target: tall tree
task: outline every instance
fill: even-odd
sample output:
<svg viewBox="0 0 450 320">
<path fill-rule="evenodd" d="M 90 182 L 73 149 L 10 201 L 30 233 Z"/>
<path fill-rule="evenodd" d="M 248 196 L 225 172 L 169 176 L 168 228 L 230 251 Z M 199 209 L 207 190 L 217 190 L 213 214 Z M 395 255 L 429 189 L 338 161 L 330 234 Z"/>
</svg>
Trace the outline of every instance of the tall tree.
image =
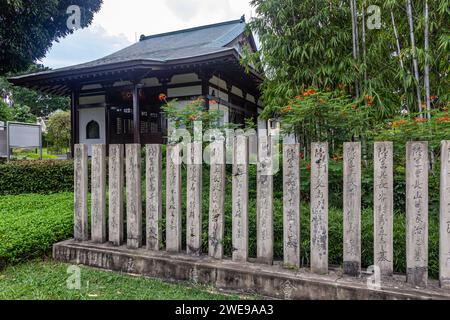
<svg viewBox="0 0 450 320">
<path fill-rule="evenodd" d="M 80 8 L 80 27 L 86 27 L 92 22 L 93 16 L 101 7 L 102 0 L 41 0 L 37 1 L 19 0 L 2 0 L 0 3 L 0 75 L 9 72 L 15 72 L 23 70 L 27 68 L 29 64 L 43 58 L 54 41 L 66 36 L 73 32 L 72 24 L 68 24 L 71 12 L 67 13 L 70 6 L 75 5 Z"/>
<path fill-rule="evenodd" d="M 48 138 L 53 146 L 57 152 L 61 152 L 65 148 L 69 148 L 70 144 L 70 132 L 71 128 L 70 113 L 69 111 L 56 111 L 50 115 L 49 120 L 47 124 L 47 130 Z"/>
</svg>

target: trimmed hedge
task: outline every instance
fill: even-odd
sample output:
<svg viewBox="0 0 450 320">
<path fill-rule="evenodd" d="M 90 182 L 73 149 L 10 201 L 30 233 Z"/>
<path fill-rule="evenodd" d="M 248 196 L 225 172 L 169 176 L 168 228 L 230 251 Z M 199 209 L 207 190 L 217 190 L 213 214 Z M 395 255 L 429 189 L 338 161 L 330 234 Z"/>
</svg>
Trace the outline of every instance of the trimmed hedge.
<svg viewBox="0 0 450 320">
<path fill-rule="evenodd" d="M 69 192 L 73 191 L 73 161 L 67 160 L 47 160 L 45 161 L 12 161 L 8 163 L 0 164 L 0 195 L 12 195 L 29 193 L 48 194 L 63 192 Z"/>
</svg>

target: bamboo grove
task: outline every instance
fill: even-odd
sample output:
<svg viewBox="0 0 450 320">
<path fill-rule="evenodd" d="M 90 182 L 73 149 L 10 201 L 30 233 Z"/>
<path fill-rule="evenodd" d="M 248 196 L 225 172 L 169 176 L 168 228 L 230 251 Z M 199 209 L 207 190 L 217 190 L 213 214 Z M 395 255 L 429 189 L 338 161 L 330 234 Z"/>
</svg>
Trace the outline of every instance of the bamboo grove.
<svg viewBox="0 0 450 320">
<path fill-rule="evenodd" d="M 446 0 L 252 0 L 256 13 L 248 28 L 258 35 L 261 50 L 257 53 L 246 52 L 242 64 L 256 66 L 265 72 L 267 77 L 263 85 L 264 117 L 279 119 L 286 131 L 295 133 L 306 150 L 312 140 L 327 140 L 337 144 L 350 138 L 368 142 L 394 136 L 401 140 L 425 139 L 439 141 L 437 135 L 449 134 L 450 120 L 448 113 L 450 90 L 449 74 L 450 44 L 450 1 Z"/>
</svg>

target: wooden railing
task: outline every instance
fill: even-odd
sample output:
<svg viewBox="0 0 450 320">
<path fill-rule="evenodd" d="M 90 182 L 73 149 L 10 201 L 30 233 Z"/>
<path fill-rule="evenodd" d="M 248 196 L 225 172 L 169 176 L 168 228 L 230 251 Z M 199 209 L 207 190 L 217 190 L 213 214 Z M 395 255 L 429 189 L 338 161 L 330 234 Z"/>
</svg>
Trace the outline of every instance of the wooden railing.
<svg viewBox="0 0 450 320">
<path fill-rule="evenodd" d="M 126 240 L 127 248 L 136 249 L 145 245 L 148 250 L 157 251 L 162 249 L 161 219 L 163 214 L 162 179 L 162 149 L 160 145 L 146 145 L 146 184 L 145 214 L 147 243 L 143 244 L 143 216 L 141 185 L 141 145 L 125 145 L 125 171 L 122 145 L 109 145 L 109 195 L 108 220 L 106 216 L 106 151 L 104 145 L 95 145 L 92 149 L 91 204 L 91 225 L 89 230 L 88 221 L 88 150 L 86 145 L 75 145 L 75 213 L 74 236 L 77 241 L 91 241 L 95 243 L 111 242 L 115 246 L 122 246 Z M 182 252 L 182 215 L 186 213 L 186 254 L 194 256 L 202 255 L 202 192 L 202 159 L 203 152 L 201 142 L 187 145 L 187 212 L 182 212 L 182 180 L 181 149 L 179 145 L 167 146 L 166 183 L 166 230 L 165 251 L 177 253 Z M 407 282 L 414 286 L 427 287 L 428 278 L 428 144 L 424 142 L 408 142 L 407 147 L 406 162 L 406 230 Z M 394 217 L 393 148 L 392 142 L 376 142 L 374 148 L 374 263 L 383 276 L 393 276 L 393 221 Z M 343 266 L 344 274 L 357 277 L 361 272 L 361 144 L 353 142 L 344 144 L 344 180 L 343 205 L 344 239 Z M 331 244 L 328 240 L 328 143 L 314 143 L 312 147 L 311 172 L 311 249 L 310 266 L 312 273 L 328 274 L 328 249 Z M 283 185 L 284 265 L 288 267 L 300 267 L 300 182 L 299 164 L 300 150 L 298 144 L 283 144 Z M 248 191 L 249 181 L 248 137 L 236 136 L 234 142 L 234 159 L 232 179 L 232 261 L 245 262 L 249 259 L 248 243 L 249 239 Z M 269 140 L 262 137 L 259 142 L 257 177 L 257 259 L 259 263 L 272 264 L 274 259 L 273 202 L 273 185 L 272 164 L 275 151 Z M 224 259 L 225 189 L 226 175 L 225 142 L 213 142 L 210 147 L 210 169 L 208 255 L 216 259 Z M 442 287 L 450 288 L 450 141 L 442 141 L 441 157 L 440 222 L 440 282 Z M 126 212 L 127 240 L 124 239 L 124 189 L 126 189 Z"/>
</svg>

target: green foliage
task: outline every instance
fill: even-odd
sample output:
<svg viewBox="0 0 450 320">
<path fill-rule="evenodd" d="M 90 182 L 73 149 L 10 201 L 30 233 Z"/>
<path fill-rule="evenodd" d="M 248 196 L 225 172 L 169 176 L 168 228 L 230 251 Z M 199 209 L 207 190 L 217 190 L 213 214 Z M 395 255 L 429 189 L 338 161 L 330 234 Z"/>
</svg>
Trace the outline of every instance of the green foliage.
<svg viewBox="0 0 450 320">
<path fill-rule="evenodd" d="M 13 149 L 12 152 L 11 156 L 13 160 L 39 160 L 40 156 L 40 151 L 38 148 L 33 150 L 34 149 L 26 149 L 16 148 L 18 149 Z M 54 155 L 48 153 L 48 149 L 47 148 L 43 148 L 42 153 L 42 159 L 45 160 L 53 160 L 58 159 L 58 157 Z"/>
<path fill-rule="evenodd" d="M 8 163 L 0 164 L 0 195 L 5 194 L 14 195 L 12 194 L 35 193 L 40 193 L 45 194 L 63 192 L 68 192 L 73 190 L 73 161 L 55 161 L 47 160 L 45 161 L 12 161 Z"/>
<path fill-rule="evenodd" d="M 13 108 L 19 108 L 22 106 L 26 106 L 29 108 L 28 112 L 36 117 L 46 117 L 56 110 L 67 110 L 70 106 L 70 99 L 66 97 L 58 97 L 46 94 L 33 90 L 22 87 L 14 86 L 9 82 L 7 81 L 6 77 L 0 77 L 0 91 L 3 92 L 11 97 L 13 101 Z M 50 70 L 50 69 L 37 64 L 31 64 L 24 73 L 32 73 Z M 8 74 L 8 76 L 12 76 L 14 74 Z"/>
<path fill-rule="evenodd" d="M 60 152 L 61 150 L 70 146 L 71 130 L 71 115 L 69 111 L 58 111 L 51 114 L 48 121 L 47 126 L 47 137 L 53 148 Z"/>
<path fill-rule="evenodd" d="M 376 110 L 368 101 L 357 102 L 349 96 L 345 96 L 343 92 L 339 91 L 329 92 L 321 92 L 314 89 L 310 89 L 298 95 L 289 101 L 287 106 L 269 106 L 264 111 L 264 115 L 268 116 L 272 115 L 281 121 L 281 127 L 284 133 L 292 134 L 296 134 L 300 141 L 304 141 L 306 146 L 306 141 L 325 141 L 333 139 L 335 144 L 340 144 L 353 139 L 366 133 L 367 129 L 376 118 Z"/>
<path fill-rule="evenodd" d="M 0 121 L 1 121 L 5 122 L 10 121 L 13 119 L 13 115 L 12 110 L 7 104 L 0 99 Z"/>
<path fill-rule="evenodd" d="M 28 123 L 36 123 L 37 119 L 35 115 L 31 114 L 30 109 L 28 106 L 20 105 L 15 105 L 12 111 L 13 116 L 13 120 L 17 122 Z"/>
<path fill-rule="evenodd" d="M 67 10 L 70 5 L 77 5 L 82 9 L 81 27 L 87 27 L 92 21 L 93 15 L 100 10 L 102 0 L 46 0 L 36 1 L 9 0 L 0 2 L 0 20 L 2 24 L 2 28 L 0 28 L 0 75 L 4 74 L 11 71 L 20 71 L 25 69 L 29 64 L 34 62 L 43 58 L 54 41 L 73 33 L 73 30 L 69 29 L 67 25 L 67 21 L 69 17 Z"/>
<path fill-rule="evenodd" d="M 404 117 L 397 117 L 379 125 L 379 128 L 376 132 L 375 139 L 381 141 L 393 141 L 395 146 L 402 152 L 400 153 L 396 152 L 397 159 L 402 160 L 405 154 L 403 149 L 405 145 L 405 141 L 428 141 L 430 150 L 437 159 L 440 155 L 440 151 L 441 141 L 446 140 L 450 137 L 450 116 L 449 118 L 447 107 L 445 107 L 441 110 L 432 110 L 430 119 L 420 118 L 418 114 Z"/>
<path fill-rule="evenodd" d="M 73 226 L 73 194 L 69 193 L 46 195 L 48 196 L 38 195 L 4 196 L 0 196 L 0 264 L 15 263 L 28 259 L 41 256 L 48 253 L 54 243 L 70 238 L 72 234 Z"/>
<path fill-rule="evenodd" d="M 187 140 L 193 140 L 194 136 L 194 130 L 195 122 L 201 123 L 202 129 L 202 134 L 204 134 L 210 130 L 224 134 L 224 129 L 234 129 L 239 126 L 232 124 L 224 124 L 220 121 L 223 117 L 223 112 L 217 108 L 214 108 L 215 102 L 210 100 L 210 109 L 205 111 L 204 104 L 205 102 L 203 98 L 199 98 L 191 101 L 185 104 L 181 104 L 176 100 L 167 101 L 165 96 L 161 95 L 160 99 L 165 101 L 162 110 L 165 114 L 173 129 L 182 129 L 189 133 L 191 138 Z M 180 134 L 185 135 L 181 131 L 172 136 L 169 132 L 169 138 L 171 143 L 175 143 L 179 141 L 174 139 L 181 139 Z"/>
</svg>

